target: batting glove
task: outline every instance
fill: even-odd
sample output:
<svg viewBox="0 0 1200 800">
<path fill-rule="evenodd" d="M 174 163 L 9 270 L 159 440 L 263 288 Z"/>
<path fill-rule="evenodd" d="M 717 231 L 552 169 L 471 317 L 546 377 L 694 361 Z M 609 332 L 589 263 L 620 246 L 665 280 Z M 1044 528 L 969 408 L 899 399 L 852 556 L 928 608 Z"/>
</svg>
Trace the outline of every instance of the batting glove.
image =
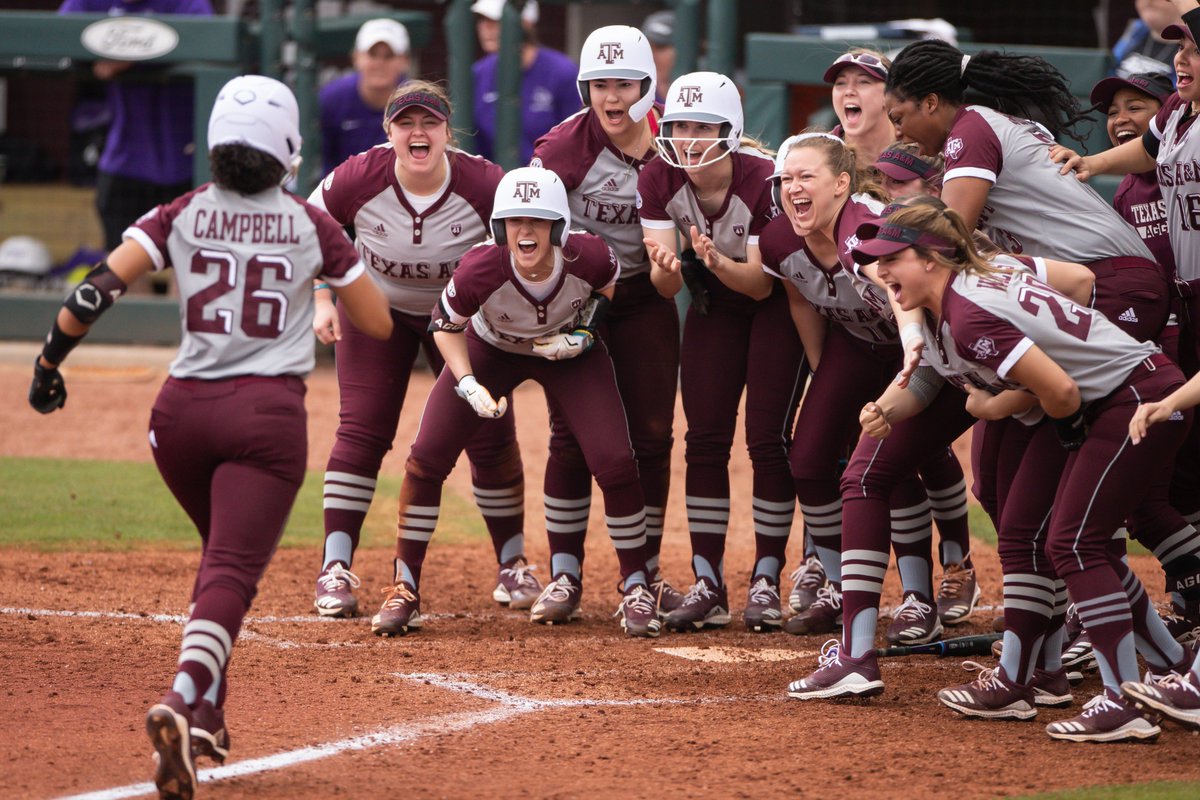
<svg viewBox="0 0 1200 800">
<path fill-rule="evenodd" d="M 465 399 L 478 416 L 489 419 L 502 417 L 508 409 L 508 402 L 505 397 L 501 397 L 499 403 L 495 401 L 489 391 L 475 380 L 474 375 L 466 375 L 458 383 L 455 389 L 458 396 Z"/>
<path fill-rule="evenodd" d="M 35 359 L 34 374 L 29 393 L 29 404 L 40 413 L 47 414 L 65 406 L 67 394 L 62 376 L 57 368 L 47 368 L 42 366 L 39 359 Z"/>
<path fill-rule="evenodd" d="M 582 329 L 577 329 L 571 332 L 544 336 L 534 340 L 532 347 L 535 354 L 549 360 L 561 360 L 573 358 L 588 351 L 592 346 L 594 341 L 591 333 Z"/>
</svg>

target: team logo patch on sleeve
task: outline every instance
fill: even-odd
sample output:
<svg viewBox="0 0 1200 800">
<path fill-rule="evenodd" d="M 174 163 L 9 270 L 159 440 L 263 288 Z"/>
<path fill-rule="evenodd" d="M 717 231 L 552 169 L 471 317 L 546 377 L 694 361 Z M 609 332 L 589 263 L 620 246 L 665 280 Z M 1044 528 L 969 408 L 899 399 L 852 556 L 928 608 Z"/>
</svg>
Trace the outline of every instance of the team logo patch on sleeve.
<svg viewBox="0 0 1200 800">
<path fill-rule="evenodd" d="M 639 211 L 642 207 L 642 197 L 639 190 L 635 194 L 635 206 Z"/>
<path fill-rule="evenodd" d="M 335 172 L 331 172 L 324 180 L 322 185 L 324 191 L 330 191 L 333 185 Z"/>
<path fill-rule="evenodd" d="M 961 152 L 964 144 L 962 139 L 957 136 L 948 140 L 945 145 L 944 154 L 947 160 L 955 160 Z"/>
<path fill-rule="evenodd" d="M 999 352 L 993 340 L 989 337 L 984 336 L 977 339 L 969 348 L 972 352 L 977 360 L 981 361 L 998 356 Z"/>
<path fill-rule="evenodd" d="M 844 241 L 845 248 L 845 252 L 849 253 L 850 252 L 861 244 L 861 241 L 856 234 L 852 234 Z"/>
</svg>

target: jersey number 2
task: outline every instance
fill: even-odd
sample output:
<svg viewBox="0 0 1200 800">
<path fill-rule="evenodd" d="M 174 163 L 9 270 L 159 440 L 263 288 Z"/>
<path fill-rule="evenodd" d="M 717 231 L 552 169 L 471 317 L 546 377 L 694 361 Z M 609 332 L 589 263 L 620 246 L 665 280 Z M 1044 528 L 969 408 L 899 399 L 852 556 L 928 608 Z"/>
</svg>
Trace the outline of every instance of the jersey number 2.
<svg viewBox="0 0 1200 800">
<path fill-rule="evenodd" d="M 242 308 L 240 326 L 243 333 L 249 337 L 272 339 L 278 337 L 284 329 L 288 307 L 288 296 L 281 291 L 263 288 L 264 278 L 270 270 L 275 281 L 291 281 L 294 272 L 292 263 L 284 256 L 255 255 L 248 260 L 245 271 L 245 285 L 242 289 Z M 222 250 L 202 249 L 191 258 L 190 271 L 194 274 L 216 274 L 216 281 L 190 297 L 187 304 L 186 326 L 189 331 L 200 333 L 232 334 L 234 309 L 220 304 L 221 298 L 238 290 L 238 263 L 234 254 Z"/>
<path fill-rule="evenodd" d="M 1048 290 L 1040 290 L 1027 283 L 1018 287 L 1018 302 L 1021 307 L 1033 316 L 1037 316 L 1041 307 L 1047 308 L 1059 329 L 1076 338 L 1086 342 L 1091 322 L 1091 316 L 1073 304 L 1070 304 L 1070 310 L 1075 316 L 1074 320 L 1068 315 L 1068 311 L 1060 301 Z"/>
</svg>

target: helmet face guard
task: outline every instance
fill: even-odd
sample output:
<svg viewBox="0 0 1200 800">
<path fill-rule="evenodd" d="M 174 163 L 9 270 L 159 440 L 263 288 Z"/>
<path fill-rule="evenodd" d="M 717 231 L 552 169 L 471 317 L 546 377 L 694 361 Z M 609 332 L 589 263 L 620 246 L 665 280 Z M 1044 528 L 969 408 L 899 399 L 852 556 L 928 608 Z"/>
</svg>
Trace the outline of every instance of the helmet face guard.
<svg viewBox="0 0 1200 800">
<path fill-rule="evenodd" d="M 740 139 L 731 144 L 731 125 L 727 122 L 722 124 L 717 137 L 682 137 L 675 135 L 673 122 L 663 122 L 660 128 L 662 132 L 656 139 L 659 155 L 667 164 L 673 167 L 688 170 L 699 169 L 716 163 L 738 149 Z M 694 164 L 686 163 L 679 151 L 690 144 L 698 144 L 703 146 L 699 161 Z"/>
</svg>

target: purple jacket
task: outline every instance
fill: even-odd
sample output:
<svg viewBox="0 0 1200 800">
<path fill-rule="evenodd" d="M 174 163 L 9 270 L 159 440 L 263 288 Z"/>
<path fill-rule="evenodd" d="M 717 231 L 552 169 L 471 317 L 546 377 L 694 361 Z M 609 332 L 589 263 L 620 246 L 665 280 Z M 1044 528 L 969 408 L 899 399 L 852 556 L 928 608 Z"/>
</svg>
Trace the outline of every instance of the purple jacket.
<svg viewBox="0 0 1200 800">
<path fill-rule="evenodd" d="M 534 143 L 549 130 L 570 115 L 580 110 L 581 105 L 576 82 L 579 67 L 563 53 L 540 45 L 534 61 L 523 74 L 521 88 L 522 130 L 520 145 L 520 163 L 527 164 L 532 156 Z M 474 105 L 475 121 L 478 131 L 476 138 L 476 153 L 494 161 L 494 152 L 497 118 L 498 82 L 498 55 L 492 53 L 474 64 Z"/>
<path fill-rule="evenodd" d="M 112 122 L 98 167 L 105 173 L 161 185 L 190 182 L 192 178 L 194 91 L 191 85 L 149 83 L 139 83 L 119 78 L 109 84 L 107 100 L 112 116 Z M 209 0 L 64 0 L 58 13 L 107 13 L 111 16 L 143 14 L 211 16 L 214 12 Z"/>
<path fill-rule="evenodd" d="M 383 109 L 374 109 L 364 102 L 358 92 L 360 77 L 357 72 L 336 78 L 325 85 L 319 92 L 321 143 L 323 165 L 323 174 L 328 174 L 348 158 L 386 141 L 387 136 L 382 127 Z M 407 76 L 401 76 L 397 85 L 407 80 Z"/>
</svg>

